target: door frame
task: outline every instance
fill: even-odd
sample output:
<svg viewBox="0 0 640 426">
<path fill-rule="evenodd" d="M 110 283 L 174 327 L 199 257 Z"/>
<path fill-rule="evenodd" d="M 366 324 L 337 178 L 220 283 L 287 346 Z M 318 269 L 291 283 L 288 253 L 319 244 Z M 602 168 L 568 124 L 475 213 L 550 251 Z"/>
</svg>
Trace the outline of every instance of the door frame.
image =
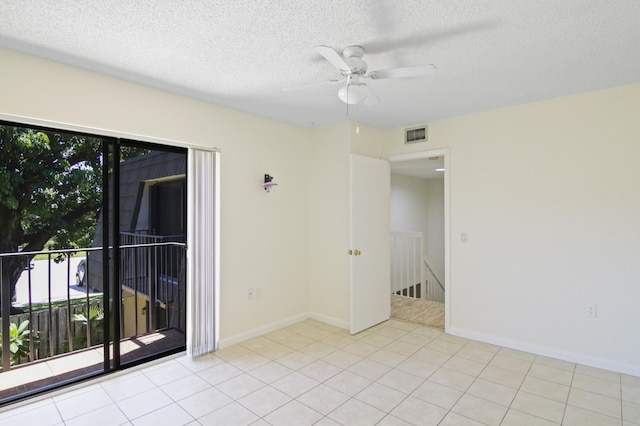
<svg viewBox="0 0 640 426">
<path fill-rule="evenodd" d="M 443 156 L 445 172 L 444 173 L 444 253 L 445 265 L 444 276 L 445 298 L 445 332 L 449 331 L 451 324 L 451 300 L 452 300 L 450 276 L 450 235 L 451 237 L 450 228 L 450 148 L 435 149 L 417 152 L 390 156 L 388 160 L 391 163 L 397 163 L 414 160 L 423 159 L 439 156 Z"/>
</svg>

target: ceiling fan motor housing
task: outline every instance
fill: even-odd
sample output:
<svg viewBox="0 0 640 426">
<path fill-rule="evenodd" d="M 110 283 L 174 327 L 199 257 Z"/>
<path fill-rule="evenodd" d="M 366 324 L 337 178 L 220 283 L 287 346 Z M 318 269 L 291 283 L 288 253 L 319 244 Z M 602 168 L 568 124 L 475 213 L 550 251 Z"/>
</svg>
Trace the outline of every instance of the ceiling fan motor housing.
<svg viewBox="0 0 640 426">
<path fill-rule="evenodd" d="M 361 46 L 354 45 L 352 46 L 348 46 L 343 49 L 343 57 L 347 63 L 351 68 L 350 72 L 345 75 L 352 74 L 364 75 L 367 70 L 367 65 L 362 58 L 364 54 L 364 48 Z"/>
</svg>

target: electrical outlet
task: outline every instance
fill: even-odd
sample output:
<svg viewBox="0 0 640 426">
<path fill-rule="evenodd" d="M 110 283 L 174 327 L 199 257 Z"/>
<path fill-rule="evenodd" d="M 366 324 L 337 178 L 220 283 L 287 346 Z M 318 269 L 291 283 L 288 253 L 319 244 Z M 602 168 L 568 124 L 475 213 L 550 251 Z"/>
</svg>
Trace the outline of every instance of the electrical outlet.
<svg viewBox="0 0 640 426">
<path fill-rule="evenodd" d="M 587 306 L 587 316 L 595 318 L 597 318 L 597 306 L 596 304 L 592 304 Z"/>
<path fill-rule="evenodd" d="M 255 299 L 256 297 L 256 289 L 254 288 L 248 288 L 247 292 L 247 296 L 249 300 Z"/>
</svg>

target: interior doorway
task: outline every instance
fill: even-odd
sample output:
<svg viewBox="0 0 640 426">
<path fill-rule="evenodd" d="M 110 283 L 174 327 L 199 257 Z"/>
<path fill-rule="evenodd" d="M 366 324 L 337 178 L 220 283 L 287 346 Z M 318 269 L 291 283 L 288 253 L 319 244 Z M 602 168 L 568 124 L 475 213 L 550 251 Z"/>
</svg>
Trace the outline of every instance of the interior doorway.
<svg viewBox="0 0 640 426">
<path fill-rule="evenodd" d="M 391 219 L 392 241 L 391 254 L 392 317 L 417 322 L 447 330 L 449 326 L 450 299 L 449 282 L 449 149 L 440 149 L 390 157 L 391 181 Z"/>
</svg>

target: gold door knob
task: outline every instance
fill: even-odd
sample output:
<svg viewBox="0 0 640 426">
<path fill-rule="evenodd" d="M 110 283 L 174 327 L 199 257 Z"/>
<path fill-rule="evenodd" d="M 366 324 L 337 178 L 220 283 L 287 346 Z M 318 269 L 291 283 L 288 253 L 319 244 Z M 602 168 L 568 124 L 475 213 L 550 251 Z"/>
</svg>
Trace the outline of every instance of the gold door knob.
<svg viewBox="0 0 640 426">
<path fill-rule="evenodd" d="M 351 255 L 353 254 L 353 251 L 352 250 L 348 250 L 348 254 Z"/>
<path fill-rule="evenodd" d="M 361 251 L 360 251 L 356 249 L 355 251 L 354 249 L 354 254 L 355 256 L 359 256 L 361 253 Z"/>
</svg>

